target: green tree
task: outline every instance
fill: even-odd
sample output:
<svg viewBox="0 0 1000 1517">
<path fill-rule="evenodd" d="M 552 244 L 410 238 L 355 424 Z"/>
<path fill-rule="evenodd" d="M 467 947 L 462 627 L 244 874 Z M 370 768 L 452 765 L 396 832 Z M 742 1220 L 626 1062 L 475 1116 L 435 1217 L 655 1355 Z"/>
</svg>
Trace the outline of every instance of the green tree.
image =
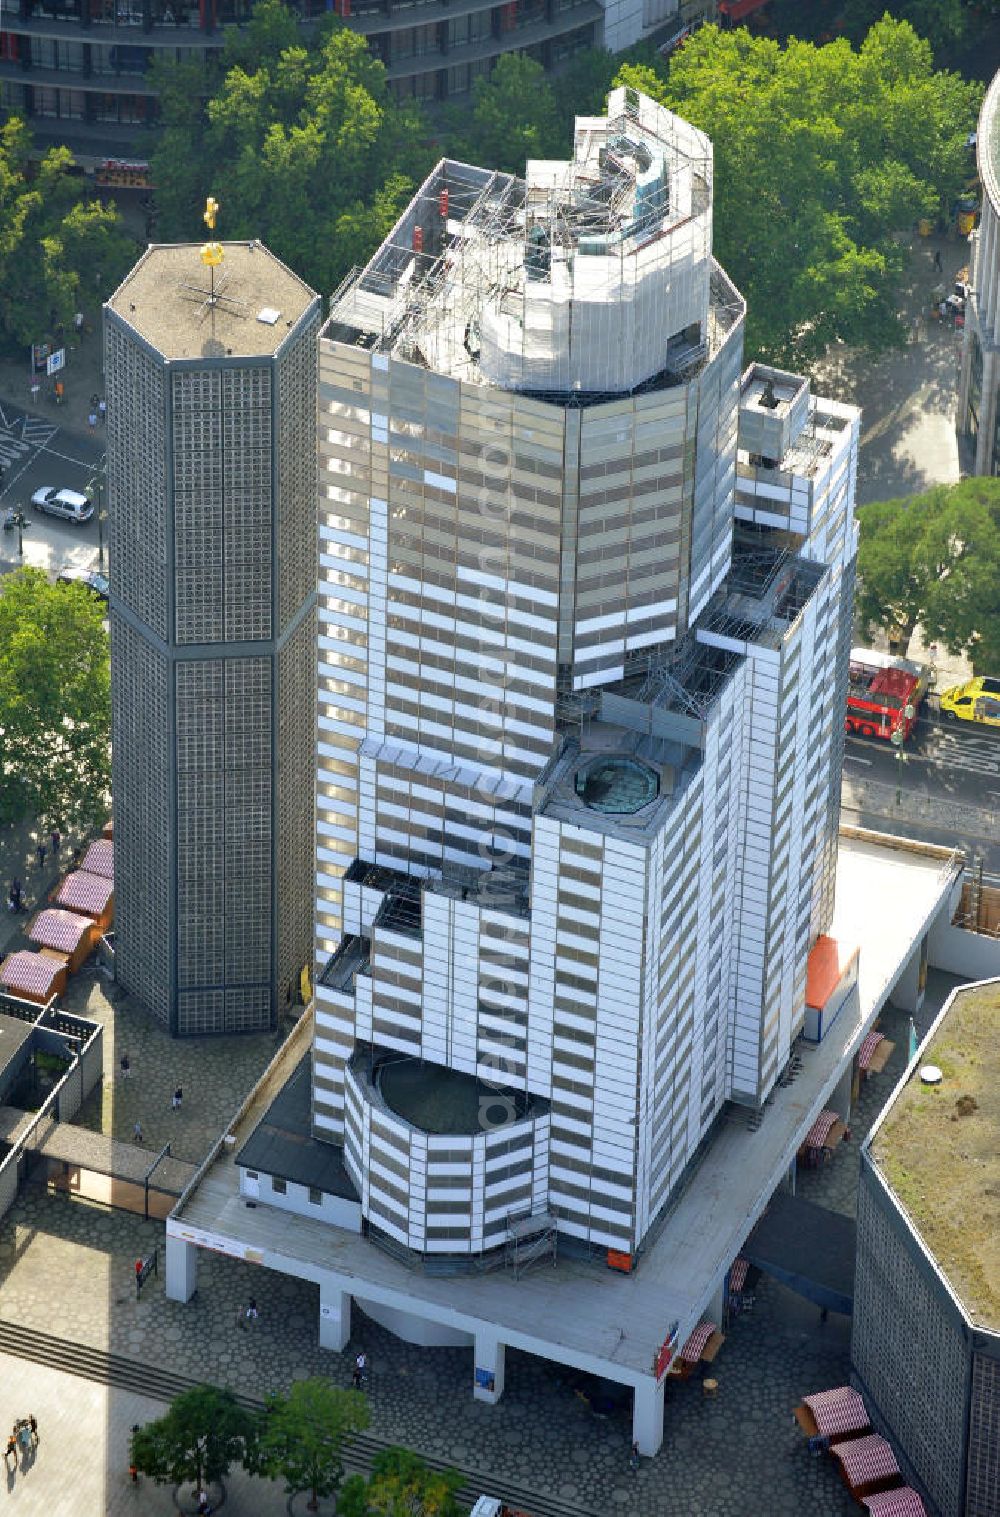
<svg viewBox="0 0 1000 1517">
<path fill-rule="evenodd" d="M 455 1496 L 463 1481 L 456 1470 L 431 1471 L 417 1455 L 402 1447 L 394 1446 L 381 1451 L 372 1461 L 372 1473 L 367 1482 L 359 1475 L 351 1476 L 343 1485 L 338 1500 L 338 1517 L 459 1517 L 462 1510 Z"/>
<path fill-rule="evenodd" d="M 286 1483 L 286 1493 L 291 1496 L 302 1490 L 310 1491 L 309 1510 L 316 1510 L 319 1499 L 335 1493 L 343 1477 L 342 1449 L 351 1436 L 369 1425 L 368 1401 L 360 1391 L 335 1388 L 324 1378 L 315 1377 L 294 1383 L 287 1396 L 276 1395 L 269 1397 L 255 1456 L 255 1470 L 273 1477 L 282 1476 Z"/>
<path fill-rule="evenodd" d="M 31 135 L 22 120 L 11 116 L 0 129 L 0 335 L 9 349 L 20 349 L 51 334 L 58 325 L 68 326 L 82 301 L 114 288 L 135 256 L 136 246 L 124 233 L 115 207 L 82 197 L 72 155 L 67 148 L 50 148 L 36 165 L 31 162 Z"/>
<path fill-rule="evenodd" d="M 859 508 L 860 540 L 858 558 L 857 621 L 867 637 L 878 627 L 898 636 L 905 650 L 918 622 L 927 636 L 941 640 L 954 652 L 967 653 L 978 673 L 1000 670 L 1000 480 L 973 478 L 952 486 L 938 486 L 912 499 L 873 503 Z"/>
<path fill-rule="evenodd" d="M 571 146 L 559 117 L 555 93 L 541 64 L 524 54 L 510 53 L 500 57 L 491 75 L 475 81 L 471 114 L 466 128 L 452 148 L 453 154 L 473 162 L 520 175 L 528 158 L 548 158 L 565 155 Z"/>
<path fill-rule="evenodd" d="M 192 1484 L 196 1487 L 223 1479 L 232 1464 L 246 1459 L 252 1461 L 258 1419 L 240 1407 L 231 1391 L 201 1384 L 175 1397 L 164 1416 L 141 1427 L 132 1437 L 132 1460 L 139 1471 L 152 1477 L 157 1483 Z"/>
<path fill-rule="evenodd" d="M 162 236 L 187 241 L 202 236 L 201 212 L 207 193 L 215 193 L 221 204 L 219 235 L 225 238 L 259 238 L 321 293 L 331 292 L 352 263 L 365 260 L 389 230 L 432 161 L 424 123 L 414 106 L 396 104 L 388 90 L 384 66 L 371 55 L 362 37 L 334 21 L 322 23 L 307 46 L 301 38 L 293 15 L 281 0 L 259 0 L 246 29 L 234 34 L 224 51 L 221 76 L 202 65 L 162 64 L 157 73 L 164 132 L 153 159 Z"/>
<path fill-rule="evenodd" d="M 856 53 L 844 39 L 820 46 L 792 39 L 786 47 L 740 30 L 701 29 L 666 66 L 625 64 L 617 78 L 650 94 L 706 132 L 714 144 L 714 252 L 748 300 L 747 351 L 779 362 L 805 364 L 836 340 L 877 351 L 902 342 L 905 337 L 897 317 L 898 291 L 906 260 L 899 234 L 920 217 L 950 206 L 968 175 L 967 137 L 977 118 L 982 89 L 954 75 L 933 71 L 930 47 L 905 23 L 884 20 L 874 27 Z"/>
<path fill-rule="evenodd" d="M 940 639 L 952 652 L 963 653 L 970 658 L 975 674 L 1000 674 L 1000 480 L 993 478 L 971 478 L 951 487 L 943 529 L 948 532 L 954 549 L 946 573 L 931 585 L 923 624 L 927 635 Z"/>
<path fill-rule="evenodd" d="M 0 823 L 31 816 L 53 826 L 97 821 L 107 814 L 109 783 L 110 678 L 108 644 L 101 605 L 85 586 L 50 584 L 42 571 L 22 568 L 0 580 Z"/>
</svg>

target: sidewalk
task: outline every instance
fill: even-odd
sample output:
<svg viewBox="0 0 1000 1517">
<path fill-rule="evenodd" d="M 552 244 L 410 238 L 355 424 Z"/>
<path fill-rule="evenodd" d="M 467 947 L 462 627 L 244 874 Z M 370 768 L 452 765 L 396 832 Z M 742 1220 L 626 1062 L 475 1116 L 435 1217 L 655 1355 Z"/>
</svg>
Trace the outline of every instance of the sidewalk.
<svg viewBox="0 0 1000 1517">
<path fill-rule="evenodd" d="M 61 375 L 65 389 L 64 401 L 58 406 L 49 399 L 54 382 L 42 372 L 34 376 L 40 388 L 37 396 L 32 397 L 28 350 L 21 361 L 0 356 L 0 396 L 5 410 L 31 413 L 59 427 L 63 433 L 83 437 L 96 436 L 104 431 L 99 421 L 93 433 L 88 422 L 91 395 L 104 396 L 104 386 L 100 304 L 95 301 L 83 307 L 87 329 L 80 337 L 70 328 L 65 337 L 66 366 Z"/>
<path fill-rule="evenodd" d="M 53 855 L 50 830 L 39 827 L 34 821 L 26 819 L 0 829 L 0 958 L 19 947 L 29 946 L 23 936 L 24 928 L 36 911 L 43 906 L 63 875 L 71 869 L 74 850 L 78 847 L 85 849 L 87 843 L 100 832 L 92 828 L 87 834 L 77 831 L 63 831 L 59 855 Z M 8 910 L 8 893 L 14 876 L 21 880 L 24 909 L 18 915 Z M 45 865 L 39 868 L 35 850 L 40 840 L 46 847 Z"/>
<path fill-rule="evenodd" d="M 958 482 L 963 468 L 955 425 L 962 333 L 950 323 L 931 318 L 932 291 L 941 284 L 950 292 L 958 270 L 969 263 L 969 241 L 953 237 L 906 238 L 911 257 L 902 288 L 900 321 L 908 335 L 908 346 L 875 359 L 845 347 L 835 347 L 812 368 L 814 387 L 819 393 L 862 406 L 857 493 L 858 504 L 903 497 L 922 492 L 934 484 Z M 938 272 L 933 262 L 935 251 L 941 254 L 942 272 Z"/>
</svg>

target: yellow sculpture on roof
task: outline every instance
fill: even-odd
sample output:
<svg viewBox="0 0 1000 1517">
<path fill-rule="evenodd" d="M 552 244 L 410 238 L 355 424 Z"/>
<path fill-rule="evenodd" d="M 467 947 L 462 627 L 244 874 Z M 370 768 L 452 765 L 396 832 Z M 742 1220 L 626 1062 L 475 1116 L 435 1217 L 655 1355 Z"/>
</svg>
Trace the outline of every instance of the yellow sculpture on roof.
<svg viewBox="0 0 1000 1517">
<path fill-rule="evenodd" d="M 214 268 L 222 263 L 224 256 L 224 251 L 222 245 L 214 240 L 203 245 L 200 255 L 202 262 L 207 266 Z M 215 230 L 217 214 L 219 209 L 218 201 L 212 196 L 208 196 L 206 202 L 203 219 L 210 232 Z"/>
</svg>

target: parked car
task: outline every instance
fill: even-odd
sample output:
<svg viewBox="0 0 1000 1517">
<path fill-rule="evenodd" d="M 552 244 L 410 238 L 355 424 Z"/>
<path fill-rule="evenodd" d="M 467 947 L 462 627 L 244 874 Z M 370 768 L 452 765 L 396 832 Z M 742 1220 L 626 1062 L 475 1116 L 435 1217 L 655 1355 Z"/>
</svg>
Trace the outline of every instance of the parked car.
<svg viewBox="0 0 1000 1517">
<path fill-rule="evenodd" d="M 42 512 L 81 524 L 90 520 L 94 513 L 93 503 L 84 495 L 71 489 L 46 486 L 39 489 L 32 495 L 32 505 Z"/>
<path fill-rule="evenodd" d="M 1000 679 L 982 676 L 941 692 L 939 699 L 942 718 L 950 721 L 963 720 L 1000 729 Z"/>
<path fill-rule="evenodd" d="M 57 575 L 57 583 L 74 584 L 82 584 L 105 603 L 109 601 L 109 582 L 106 576 L 96 571 L 75 566 L 68 566 Z"/>
</svg>

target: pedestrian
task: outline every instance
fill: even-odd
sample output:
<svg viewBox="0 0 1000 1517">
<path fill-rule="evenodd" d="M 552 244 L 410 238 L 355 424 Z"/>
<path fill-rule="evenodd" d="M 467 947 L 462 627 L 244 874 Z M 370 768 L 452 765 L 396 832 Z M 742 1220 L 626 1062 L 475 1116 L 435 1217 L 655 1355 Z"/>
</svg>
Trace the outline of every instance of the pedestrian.
<svg viewBox="0 0 1000 1517">
<path fill-rule="evenodd" d="M 368 1363 L 367 1356 L 363 1348 L 356 1356 L 352 1380 L 354 1388 L 360 1390 L 364 1389 L 364 1382 L 367 1370 Z"/>
<path fill-rule="evenodd" d="M 933 257 L 933 264 L 936 271 L 940 273 L 943 272 L 942 265 L 941 254 L 939 249 L 935 249 Z"/>
<path fill-rule="evenodd" d="M 141 1121 L 137 1119 L 134 1125 L 133 1134 L 133 1140 L 135 1143 L 142 1144 L 143 1140 L 143 1133 L 141 1123 Z"/>
<path fill-rule="evenodd" d="M 53 856 L 58 857 L 60 851 L 62 838 L 61 833 L 58 827 L 54 827 L 51 832 L 51 844 Z"/>
<path fill-rule="evenodd" d="M 120 1060 L 120 1068 L 123 1079 L 128 1079 L 130 1072 L 130 1058 L 126 1050 L 124 1051 Z"/>
<path fill-rule="evenodd" d="M 91 393 L 90 400 L 90 409 L 95 410 L 97 409 L 99 397 L 96 391 Z"/>
<path fill-rule="evenodd" d="M 246 1329 L 245 1312 L 241 1302 L 237 1307 L 236 1318 L 236 1327 L 241 1331 Z"/>
<path fill-rule="evenodd" d="M 46 845 L 42 842 L 38 842 L 36 849 L 36 854 L 39 870 L 44 868 L 47 852 Z"/>
<path fill-rule="evenodd" d="M 640 1458 L 638 1442 L 633 1442 L 629 1460 L 629 1468 L 633 1473 L 637 1473 L 640 1465 Z"/>
<path fill-rule="evenodd" d="M 82 336 L 84 325 L 84 314 L 79 310 L 74 316 L 74 328 L 77 336 Z"/>
<path fill-rule="evenodd" d="M 5 1467 L 12 1454 L 16 1468 L 17 1461 L 17 1452 L 16 1435 L 13 1430 L 8 1438 L 5 1451 Z"/>
<path fill-rule="evenodd" d="M 133 1484 L 138 1484 L 138 1468 L 135 1462 L 134 1447 L 134 1440 L 135 1436 L 140 1430 L 140 1424 L 133 1424 L 131 1428 L 132 1438 L 130 1442 L 130 1459 L 129 1470 L 130 1478 Z"/>
<path fill-rule="evenodd" d="M 182 1088 L 178 1086 L 175 1090 L 172 1097 L 172 1109 L 176 1111 L 180 1109 L 182 1104 Z"/>
<path fill-rule="evenodd" d="M 53 387 L 54 391 L 55 401 L 57 405 L 61 405 L 64 398 L 64 382 L 60 379 L 56 379 Z"/>
<path fill-rule="evenodd" d="M 246 1310 L 246 1320 L 250 1322 L 258 1320 L 259 1314 L 255 1298 L 251 1298 Z"/>
<path fill-rule="evenodd" d="M 39 1440 L 37 1420 L 33 1414 L 29 1414 L 29 1422 L 33 1444 L 37 1447 Z"/>
<path fill-rule="evenodd" d="M 201 1489 L 198 1493 L 198 1502 L 197 1511 L 198 1517 L 210 1517 L 214 1510 L 209 1501 L 208 1496 L 205 1490 Z"/>
<path fill-rule="evenodd" d="M 88 416 L 88 425 L 91 432 L 96 431 L 97 421 L 97 415 L 95 411 L 91 410 Z"/>
<path fill-rule="evenodd" d="M 106 400 L 102 397 L 98 403 L 98 413 L 101 424 L 106 424 L 107 414 L 107 405 Z"/>
<path fill-rule="evenodd" d="M 23 895 L 22 886 L 19 877 L 14 877 L 11 888 L 14 901 L 14 907 L 15 911 L 21 911 L 23 906 L 22 895 Z"/>
</svg>

